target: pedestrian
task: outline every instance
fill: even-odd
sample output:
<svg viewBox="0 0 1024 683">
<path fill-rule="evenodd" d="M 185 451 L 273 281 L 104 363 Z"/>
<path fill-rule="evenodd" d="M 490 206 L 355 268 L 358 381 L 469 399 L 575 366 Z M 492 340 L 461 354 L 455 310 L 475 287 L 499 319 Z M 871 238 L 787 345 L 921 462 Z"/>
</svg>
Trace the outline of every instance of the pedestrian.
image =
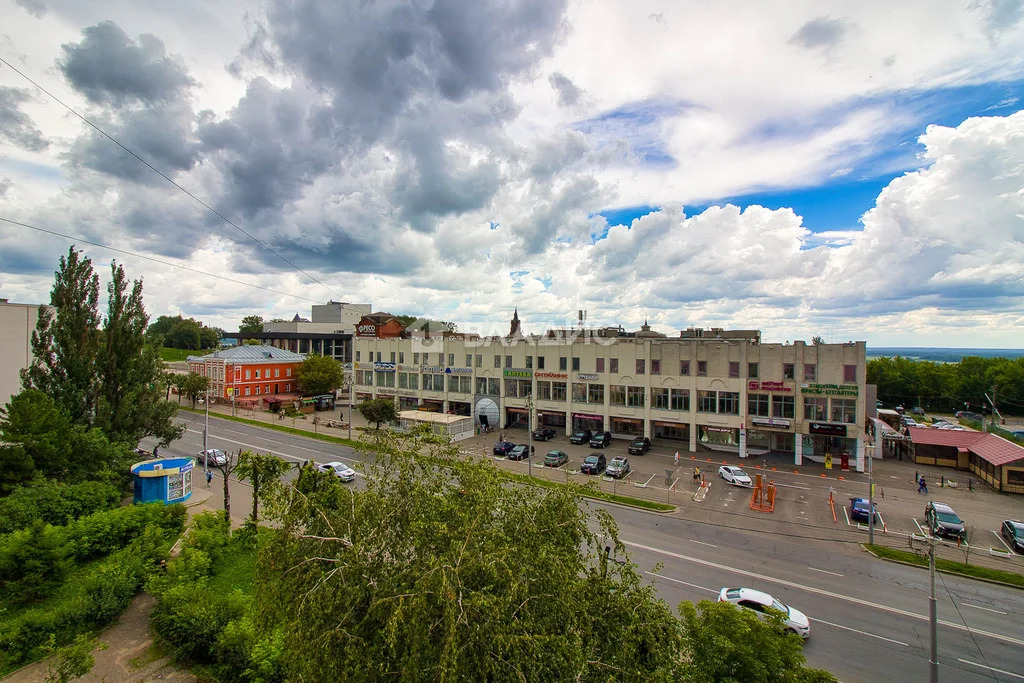
<svg viewBox="0 0 1024 683">
<path fill-rule="evenodd" d="M 924 494 L 928 495 L 928 489 L 926 481 L 924 477 L 922 475 L 920 484 L 923 489 Z"/>
<path fill-rule="evenodd" d="M 677 468 L 678 467 L 680 458 L 678 450 L 677 450 L 674 455 L 674 464 Z"/>
<path fill-rule="evenodd" d="M 212 472 L 208 469 L 205 476 L 206 476 L 206 482 L 208 486 L 209 487 L 210 487 L 212 478 L 213 477 Z"/>
<path fill-rule="evenodd" d="M 153 457 L 155 458 L 159 457 L 159 449 L 158 445 L 155 445 L 153 451 Z"/>
<path fill-rule="evenodd" d="M 695 467 L 693 471 L 693 476 L 692 474 L 693 482 L 694 483 L 698 483 L 698 482 L 700 478 L 700 472 L 699 467 Z"/>
<path fill-rule="evenodd" d="M 923 475 L 918 479 L 918 486 L 917 493 L 927 493 L 926 481 Z"/>
</svg>

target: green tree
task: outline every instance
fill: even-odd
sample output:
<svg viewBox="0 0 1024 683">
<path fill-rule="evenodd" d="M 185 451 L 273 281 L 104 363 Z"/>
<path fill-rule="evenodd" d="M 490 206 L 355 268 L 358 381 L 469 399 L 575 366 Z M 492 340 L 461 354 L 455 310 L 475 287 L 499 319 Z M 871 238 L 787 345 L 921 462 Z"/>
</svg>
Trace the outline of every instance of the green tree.
<svg viewBox="0 0 1024 683">
<path fill-rule="evenodd" d="M 202 326 L 200 330 L 200 349 L 215 349 L 219 348 L 221 338 L 224 332 L 218 328 L 214 328 Z"/>
<path fill-rule="evenodd" d="M 83 257 L 72 245 L 66 257 L 62 256 L 51 293 L 51 306 L 40 307 L 37 325 L 31 340 L 33 359 L 28 368 L 21 371 L 22 386 L 27 389 L 38 389 L 51 397 L 69 415 L 72 422 L 91 425 L 94 419 L 99 387 L 97 360 L 101 343 L 99 330 L 100 316 L 98 311 L 99 279 L 93 270 L 91 260 Z"/>
<path fill-rule="evenodd" d="M 22 604 L 44 598 L 56 586 L 60 584 L 69 567 L 60 530 L 37 519 L 26 529 L 15 532 L 5 537 L 0 545 L 0 585 L 3 589 L 3 594 Z"/>
<path fill-rule="evenodd" d="M 250 518 L 254 524 L 258 524 L 259 505 L 271 490 L 276 486 L 287 471 L 291 469 L 292 465 L 281 458 L 269 453 L 265 454 L 249 451 L 243 451 L 239 456 L 236 474 L 239 480 L 249 481 L 253 489 L 252 494 L 253 504 Z"/>
<path fill-rule="evenodd" d="M 193 350 L 198 350 L 202 348 L 202 328 L 199 322 L 192 319 L 185 319 L 178 322 L 170 331 L 166 337 L 165 345 L 174 348 Z"/>
<path fill-rule="evenodd" d="M 190 371 L 187 375 L 181 376 L 179 387 L 179 393 L 187 396 L 191 402 L 191 407 L 195 409 L 197 400 L 206 392 L 210 385 L 209 378 Z"/>
<path fill-rule="evenodd" d="M 356 407 L 366 421 L 375 423 L 375 429 L 379 431 L 381 423 L 389 423 L 397 420 L 397 410 L 393 400 L 388 398 L 379 398 L 365 401 Z"/>
<path fill-rule="evenodd" d="M 305 395 L 321 395 L 331 393 L 344 383 L 344 373 L 340 363 L 331 357 L 325 356 L 311 355 L 306 357 L 296 370 L 297 382 L 300 389 Z"/>
<path fill-rule="evenodd" d="M 263 331 L 263 317 L 256 315 L 244 316 L 239 327 L 239 332 L 248 333 L 258 333 Z"/>
<path fill-rule="evenodd" d="M 72 428 L 71 422 L 66 412 L 44 393 L 34 389 L 28 389 L 14 396 L 4 409 L 0 410 L 0 440 L 7 444 L 20 446 L 26 468 L 32 471 L 37 471 L 48 477 L 60 477 L 67 474 L 71 463 L 68 438 Z M 3 480 L 12 473 L 3 472 Z"/>
<path fill-rule="evenodd" d="M 681 635 L 677 619 L 631 563 L 618 564 L 604 553 L 606 542 L 622 552 L 613 520 L 604 512 L 588 513 L 573 490 L 510 486 L 491 463 L 460 460 L 455 449 L 446 444 L 422 444 L 382 431 L 375 445 L 378 455 L 364 489 L 333 484 L 304 495 L 286 487 L 273 505 L 279 525 L 261 530 L 260 557 L 257 563 L 258 622 L 282 630 L 281 661 L 287 680 L 343 680 L 356 670 L 364 680 L 379 680 L 401 672 L 411 680 L 492 680 L 669 681 L 678 663 Z"/>
<path fill-rule="evenodd" d="M 147 327 L 146 333 L 148 338 L 156 344 L 159 338 L 166 340 L 169 334 L 176 324 L 182 321 L 183 318 L 180 314 L 176 316 L 170 316 L 164 315 L 159 317 Z"/>
<path fill-rule="evenodd" d="M 806 668 L 801 639 L 798 635 L 782 633 L 783 625 L 781 613 L 769 613 L 764 620 L 752 612 L 727 603 L 702 601 L 696 606 L 689 602 L 683 602 L 679 606 L 683 637 L 683 650 L 689 654 L 683 660 L 680 679 L 697 683 L 714 683 L 720 681 L 742 681 L 746 683 L 761 683 L 784 682 L 825 683 L 837 681 L 826 671 Z"/>
</svg>

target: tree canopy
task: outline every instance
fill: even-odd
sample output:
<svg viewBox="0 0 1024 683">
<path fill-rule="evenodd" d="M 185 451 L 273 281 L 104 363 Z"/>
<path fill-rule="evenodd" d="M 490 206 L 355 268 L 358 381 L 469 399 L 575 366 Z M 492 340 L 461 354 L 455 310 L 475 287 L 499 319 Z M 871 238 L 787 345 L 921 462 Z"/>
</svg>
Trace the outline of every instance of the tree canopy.
<svg viewBox="0 0 1024 683">
<path fill-rule="evenodd" d="M 249 315 L 242 318 L 241 324 L 239 326 L 239 331 L 246 333 L 258 333 L 263 331 L 263 318 L 258 315 Z"/>
<path fill-rule="evenodd" d="M 298 387 L 305 395 L 319 395 L 328 394 L 344 384 L 344 374 L 341 364 L 330 356 L 308 355 L 296 370 Z"/>
<path fill-rule="evenodd" d="M 867 382 L 878 386 L 878 399 L 888 406 L 903 405 L 907 407 L 920 406 L 929 411 L 954 412 L 958 410 L 988 411 L 985 393 L 992 397 L 995 386 L 997 406 L 1001 413 L 1015 415 L 1024 414 L 1024 357 L 1004 358 L 965 357 L 958 363 L 939 363 L 927 361 L 916 361 L 897 356 L 871 359 L 867 365 Z"/>
<path fill-rule="evenodd" d="M 389 398 L 378 398 L 364 401 L 357 406 L 358 411 L 367 422 L 371 422 L 375 424 L 375 429 L 379 430 L 381 424 L 392 422 L 397 419 L 397 410 L 393 400 Z"/>
<path fill-rule="evenodd" d="M 218 348 L 224 330 L 214 327 L 207 327 L 203 323 L 192 318 L 184 318 L 180 315 L 170 316 L 161 316 L 148 327 L 146 333 L 148 338 L 155 343 L 158 338 L 162 339 L 163 346 L 180 349 L 195 350 Z"/>
</svg>

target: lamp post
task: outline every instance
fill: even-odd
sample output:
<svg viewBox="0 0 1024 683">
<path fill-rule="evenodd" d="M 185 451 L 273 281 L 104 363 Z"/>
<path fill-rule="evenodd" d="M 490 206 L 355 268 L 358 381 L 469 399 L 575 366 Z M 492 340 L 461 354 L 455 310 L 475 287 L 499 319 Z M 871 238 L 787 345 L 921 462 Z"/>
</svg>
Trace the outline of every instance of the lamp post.
<svg viewBox="0 0 1024 683">
<path fill-rule="evenodd" d="M 872 442 L 865 447 L 868 451 L 868 464 L 869 500 L 869 519 L 868 523 L 869 529 L 869 544 L 874 545 L 874 531 L 875 525 L 874 521 L 875 515 L 874 511 L 873 490 L 872 465 L 873 455 L 876 445 Z"/>
<path fill-rule="evenodd" d="M 533 411 L 533 405 L 532 392 L 526 396 L 527 409 L 528 413 L 527 420 L 528 436 L 529 434 L 528 443 L 527 459 L 528 461 L 528 476 L 532 479 L 532 463 L 533 441 L 532 433 Z"/>
<path fill-rule="evenodd" d="M 355 370 L 353 368 L 353 374 L 347 374 L 345 382 L 348 389 L 348 407 L 349 411 L 348 430 L 348 438 L 351 442 L 352 436 L 351 428 L 353 415 L 352 413 L 353 397 L 354 374 Z"/>
<path fill-rule="evenodd" d="M 204 474 L 208 473 L 208 442 L 209 420 L 209 407 L 210 393 L 207 387 L 205 399 L 205 422 L 203 436 L 203 446 Z"/>
</svg>

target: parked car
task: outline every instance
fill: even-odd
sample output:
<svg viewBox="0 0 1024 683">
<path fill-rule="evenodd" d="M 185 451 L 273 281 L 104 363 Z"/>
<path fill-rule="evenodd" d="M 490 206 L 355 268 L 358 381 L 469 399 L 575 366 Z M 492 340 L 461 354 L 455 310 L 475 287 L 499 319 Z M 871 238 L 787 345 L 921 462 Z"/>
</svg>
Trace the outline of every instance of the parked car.
<svg viewBox="0 0 1024 683">
<path fill-rule="evenodd" d="M 560 467 L 568 462 L 568 456 L 564 451 L 558 450 L 551 450 L 545 455 L 543 464 L 546 466 L 555 467 Z"/>
<path fill-rule="evenodd" d="M 869 522 L 869 513 L 870 501 L 865 498 L 850 498 L 850 519 L 857 521 Z M 874 518 L 877 523 L 879 519 L 876 502 L 874 506 Z"/>
<path fill-rule="evenodd" d="M 540 427 L 532 431 L 533 440 L 544 441 L 551 439 L 556 435 L 556 431 L 550 427 Z"/>
<path fill-rule="evenodd" d="M 632 455 L 642 455 L 648 452 L 651 448 L 651 440 L 647 437 L 637 437 L 628 445 L 628 453 Z"/>
<path fill-rule="evenodd" d="M 880 400 L 876 400 L 876 409 L 882 409 L 884 406 L 882 401 Z"/>
<path fill-rule="evenodd" d="M 570 443 L 575 444 L 584 444 L 589 442 L 593 435 L 590 429 L 586 429 L 574 431 L 570 437 Z"/>
<path fill-rule="evenodd" d="M 1010 431 L 1011 436 L 1012 436 L 1017 439 L 1024 439 L 1024 430 L 1014 430 Z"/>
<path fill-rule="evenodd" d="M 808 617 L 801 612 L 780 602 L 767 593 L 749 588 L 733 588 L 723 587 L 719 594 L 719 602 L 727 602 L 753 611 L 760 614 L 764 614 L 773 609 L 781 613 L 785 627 L 805 639 L 809 637 L 810 630 Z"/>
<path fill-rule="evenodd" d="M 595 475 L 600 474 L 606 470 L 606 459 L 604 453 L 592 453 L 586 457 L 580 468 L 581 473 Z"/>
<path fill-rule="evenodd" d="M 967 535 L 965 524 L 948 504 L 930 500 L 925 509 L 925 518 L 930 532 L 936 536 L 943 536 L 956 539 L 967 540 Z"/>
<path fill-rule="evenodd" d="M 207 450 L 197 452 L 197 458 L 199 463 L 209 466 L 225 466 L 228 462 L 228 455 L 219 449 L 207 449 Z"/>
<path fill-rule="evenodd" d="M 342 481 L 346 482 L 350 482 L 354 480 L 356 475 L 355 471 L 350 467 L 339 461 L 317 464 L 317 469 L 321 471 L 328 472 L 332 474 Z"/>
<path fill-rule="evenodd" d="M 752 486 L 752 479 L 741 468 L 734 466 L 724 465 L 719 468 L 719 476 L 727 482 L 739 486 Z"/>
<path fill-rule="evenodd" d="M 954 414 L 956 418 L 962 420 L 966 420 L 981 421 L 983 416 L 975 412 L 969 411 L 958 411 Z"/>
<path fill-rule="evenodd" d="M 1007 520 L 1001 524 L 1001 533 L 1009 542 L 1010 547 L 1018 553 L 1024 554 L 1024 522 Z"/>
<path fill-rule="evenodd" d="M 926 414 L 924 409 L 921 407 L 915 407 L 911 410 L 914 415 L 923 416 Z"/>
<path fill-rule="evenodd" d="M 631 467 L 628 458 L 624 456 L 616 456 L 608 463 L 606 471 L 607 475 L 616 478 L 621 478 L 625 476 L 631 471 Z"/>
<path fill-rule="evenodd" d="M 934 426 L 938 426 L 944 424 L 953 424 L 949 420 L 939 417 L 935 417 L 937 418 L 932 418 L 931 423 Z"/>
<path fill-rule="evenodd" d="M 529 445 L 515 445 L 509 452 L 507 456 L 508 460 L 519 461 L 528 458 L 531 453 L 535 452 L 535 448 L 532 452 Z"/>
<path fill-rule="evenodd" d="M 609 445 L 611 441 L 611 436 L 610 432 L 606 431 L 594 435 L 590 440 L 589 445 L 593 448 L 603 448 Z"/>
<path fill-rule="evenodd" d="M 515 444 L 511 442 L 505 441 L 498 441 L 493 448 L 493 455 L 507 456 L 515 446 Z"/>
</svg>

